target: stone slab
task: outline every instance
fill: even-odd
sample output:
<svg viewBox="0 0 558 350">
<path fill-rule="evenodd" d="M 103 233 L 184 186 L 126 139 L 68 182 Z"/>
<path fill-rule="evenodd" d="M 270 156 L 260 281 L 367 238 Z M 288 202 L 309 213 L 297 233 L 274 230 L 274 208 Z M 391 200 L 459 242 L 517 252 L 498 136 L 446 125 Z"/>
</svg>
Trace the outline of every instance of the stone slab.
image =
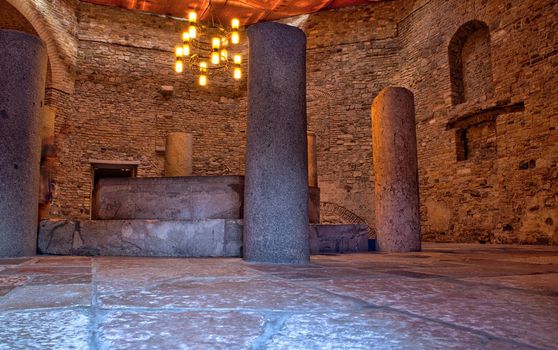
<svg viewBox="0 0 558 350">
<path fill-rule="evenodd" d="M 363 252 L 368 251 L 368 233 L 366 225 L 354 224 L 345 224 L 341 225 L 310 225 L 309 235 L 310 239 L 310 254 L 338 253 Z"/>
<path fill-rule="evenodd" d="M 100 179 L 97 186 L 93 207 L 93 218 L 100 220 L 121 220 L 144 219 L 175 220 L 234 219 L 242 219 L 242 209 L 244 180 L 242 176 L 190 176 L 186 177 L 148 178 L 110 178 Z"/>
<path fill-rule="evenodd" d="M 213 220 L 187 221 L 148 220 L 88 220 L 84 221 L 46 220 L 41 222 L 39 234 L 39 249 L 41 253 L 59 255 L 141 256 L 214 257 L 242 257 L 242 244 L 243 226 L 241 220 L 229 220 L 215 219 Z M 310 249 L 311 254 L 366 252 L 368 248 L 367 226 L 355 224 L 343 224 L 341 225 L 310 225 L 309 230 Z"/>
<path fill-rule="evenodd" d="M 136 256 L 168 256 L 191 257 L 207 257 L 240 256 L 240 242 L 227 242 L 227 239 L 238 240 L 238 234 L 241 230 L 239 220 L 215 219 L 211 220 L 188 221 L 166 220 L 108 220 L 64 221 L 41 221 L 39 236 L 39 251 L 45 254 L 70 255 Z"/>
</svg>

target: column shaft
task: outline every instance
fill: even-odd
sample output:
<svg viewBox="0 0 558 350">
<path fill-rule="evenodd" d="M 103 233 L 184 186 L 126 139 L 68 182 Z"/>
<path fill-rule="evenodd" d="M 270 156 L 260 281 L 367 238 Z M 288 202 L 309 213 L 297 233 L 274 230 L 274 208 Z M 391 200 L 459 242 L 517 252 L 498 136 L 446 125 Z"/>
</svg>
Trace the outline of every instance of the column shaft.
<svg viewBox="0 0 558 350">
<path fill-rule="evenodd" d="M 303 264 L 309 262 L 308 224 L 307 142 L 306 133 L 306 35 L 300 30 L 291 26 L 270 22 L 252 25 L 248 30 L 249 45 L 248 112 L 245 191 L 244 232 L 244 258 L 249 261 L 260 262 Z"/>
<path fill-rule="evenodd" d="M 180 132 L 168 133 L 166 140 L 164 173 L 166 177 L 183 176 L 192 176 L 192 169 L 193 145 L 192 134 Z"/>
<path fill-rule="evenodd" d="M 39 38 L 26 33 L 9 30 L 0 30 L 0 112 L 0 257 L 13 257 L 36 254 L 37 238 L 39 175 L 41 146 L 41 125 L 40 116 L 44 97 L 47 63 L 47 48 Z"/>
<path fill-rule="evenodd" d="M 418 173 L 414 98 L 411 92 L 403 88 L 386 88 L 376 98 L 372 106 L 372 123 L 373 163 L 375 179 L 374 187 L 375 199 L 375 223 L 377 235 L 377 250 L 391 252 L 420 251 L 420 235 Z"/>
</svg>

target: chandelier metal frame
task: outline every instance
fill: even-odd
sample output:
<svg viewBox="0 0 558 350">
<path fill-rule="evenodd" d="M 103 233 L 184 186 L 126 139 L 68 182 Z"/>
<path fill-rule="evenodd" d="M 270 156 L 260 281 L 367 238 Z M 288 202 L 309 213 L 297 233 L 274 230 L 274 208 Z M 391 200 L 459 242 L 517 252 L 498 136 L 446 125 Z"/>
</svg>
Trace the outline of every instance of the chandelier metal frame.
<svg viewBox="0 0 558 350">
<path fill-rule="evenodd" d="M 232 18 L 230 26 L 224 26 L 216 16 L 211 0 L 209 0 L 209 4 L 200 17 L 203 17 L 208 11 L 208 20 L 199 23 L 197 19 L 197 12 L 193 10 L 188 12 L 188 28 L 182 34 L 182 44 L 176 47 L 176 56 L 175 71 L 178 73 L 184 73 L 184 64 L 188 64 L 188 69 L 194 74 L 199 74 L 198 82 L 200 86 L 205 86 L 208 82 L 208 77 L 213 77 L 223 71 L 231 71 L 234 79 L 239 81 L 242 77 L 242 71 L 241 69 L 242 57 L 239 53 L 231 54 L 231 50 L 239 45 L 240 41 L 240 21 L 236 18 Z"/>
</svg>

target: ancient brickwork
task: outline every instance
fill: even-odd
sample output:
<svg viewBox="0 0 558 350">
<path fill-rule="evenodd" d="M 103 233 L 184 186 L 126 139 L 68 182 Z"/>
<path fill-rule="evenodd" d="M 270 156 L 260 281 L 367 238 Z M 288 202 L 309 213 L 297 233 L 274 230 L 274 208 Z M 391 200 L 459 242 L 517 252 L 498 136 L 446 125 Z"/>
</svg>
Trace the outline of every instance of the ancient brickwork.
<svg viewBox="0 0 558 350">
<path fill-rule="evenodd" d="M 556 74 L 558 58 L 558 2 L 550 0 L 524 1 L 432 0 L 414 2 L 409 14 L 401 21 L 399 28 L 402 48 L 399 83 L 413 90 L 416 98 L 423 237 L 429 240 L 445 241 L 558 244 L 558 114 L 558 78 Z M 465 41 L 462 54 L 465 89 L 465 102 L 453 106 L 450 74 L 451 40 L 463 25 L 473 20 L 485 23 L 489 32 L 473 31 Z M 489 34 L 489 43 L 482 38 Z M 467 155 L 460 154 L 465 146 Z M 472 88 L 467 92 L 467 81 Z M 487 69 L 487 57 L 491 66 Z"/>
<path fill-rule="evenodd" d="M 324 222 L 365 222 L 373 233 L 374 211 L 370 105 L 380 90 L 388 86 L 403 86 L 414 92 L 416 106 L 422 229 L 426 240 L 474 242 L 547 243 L 558 244 L 558 75 L 558 2 L 550 0 L 393 0 L 306 15 L 284 20 L 305 30 L 308 37 L 307 64 L 308 128 L 317 134 L 318 169 Z M 0 26 L 10 27 L 9 21 L 25 31 L 25 17 L 32 25 L 26 31 L 35 30 L 48 44 L 52 82 L 47 90 L 46 103 L 56 108 L 57 167 L 53 171 L 52 217 L 89 218 L 92 175 L 90 159 L 138 161 L 138 177 L 163 175 L 165 134 L 175 131 L 194 133 L 194 175 L 244 174 L 246 107 L 246 81 L 237 85 L 227 78 L 210 82 L 209 88 L 198 88 L 190 75 L 178 76 L 172 71 L 173 50 L 184 22 L 174 19 L 68 0 L 0 0 L 2 10 L 11 6 L 23 15 L 0 15 Z M 162 85 L 174 86 L 174 93 L 167 97 L 159 91 Z"/>
<path fill-rule="evenodd" d="M 127 161 L 139 161 L 137 172 L 138 177 L 163 176 L 164 153 L 160 152 L 165 143 L 165 134 L 176 131 L 192 133 L 194 138 L 194 175 L 242 174 L 243 118 L 245 114 L 237 100 L 245 89 L 245 83 L 233 83 L 231 79 L 212 80 L 207 88 L 197 87 L 191 74 L 177 75 L 173 70 L 173 47 L 179 40 L 183 22 L 159 16 L 153 16 L 121 9 L 80 3 L 78 17 L 80 25 L 79 42 L 78 72 L 72 104 L 74 108 L 70 117 L 57 119 L 57 143 L 61 170 L 55 180 L 56 194 L 51 211 L 52 216 L 88 218 L 90 214 L 92 171 L 90 160 Z M 173 86 L 174 92 L 169 98 L 161 93 L 162 85 Z"/>
<path fill-rule="evenodd" d="M 308 36 L 307 67 L 308 119 L 309 130 L 316 132 L 319 186 L 321 190 L 321 201 L 334 204 L 327 207 L 340 209 L 329 210 L 323 218 L 325 222 L 358 223 L 364 222 L 373 227 L 374 219 L 370 108 L 374 96 L 382 89 L 390 85 L 398 63 L 399 43 L 397 37 L 397 18 L 400 11 L 396 3 L 388 2 L 317 13 L 309 16 L 301 16 L 290 21 L 305 30 Z"/>
</svg>

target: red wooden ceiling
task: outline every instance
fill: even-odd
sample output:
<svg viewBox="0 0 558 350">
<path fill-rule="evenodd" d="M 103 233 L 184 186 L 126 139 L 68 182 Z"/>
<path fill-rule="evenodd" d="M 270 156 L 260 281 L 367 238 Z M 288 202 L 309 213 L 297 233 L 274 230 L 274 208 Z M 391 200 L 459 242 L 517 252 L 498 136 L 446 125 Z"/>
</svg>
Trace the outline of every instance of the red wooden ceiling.
<svg viewBox="0 0 558 350">
<path fill-rule="evenodd" d="M 374 1 L 382 1 L 380 0 L 259 0 L 211 0 L 213 7 L 217 16 L 222 22 L 227 22 L 234 17 L 240 18 L 243 25 L 264 21 L 273 20 L 328 9 L 361 4 Z M 199 15 L 203 13 L 207 15 L 208 11 L 205 11 L 209 3 L 209 0 L 81 0 L 83 1 L 103 5 L 115 6 L 163 15 L 169 15 L 177 17 L 185 17 L 188 10 L 193 9 L 197 10 Z"/>
</svg>

